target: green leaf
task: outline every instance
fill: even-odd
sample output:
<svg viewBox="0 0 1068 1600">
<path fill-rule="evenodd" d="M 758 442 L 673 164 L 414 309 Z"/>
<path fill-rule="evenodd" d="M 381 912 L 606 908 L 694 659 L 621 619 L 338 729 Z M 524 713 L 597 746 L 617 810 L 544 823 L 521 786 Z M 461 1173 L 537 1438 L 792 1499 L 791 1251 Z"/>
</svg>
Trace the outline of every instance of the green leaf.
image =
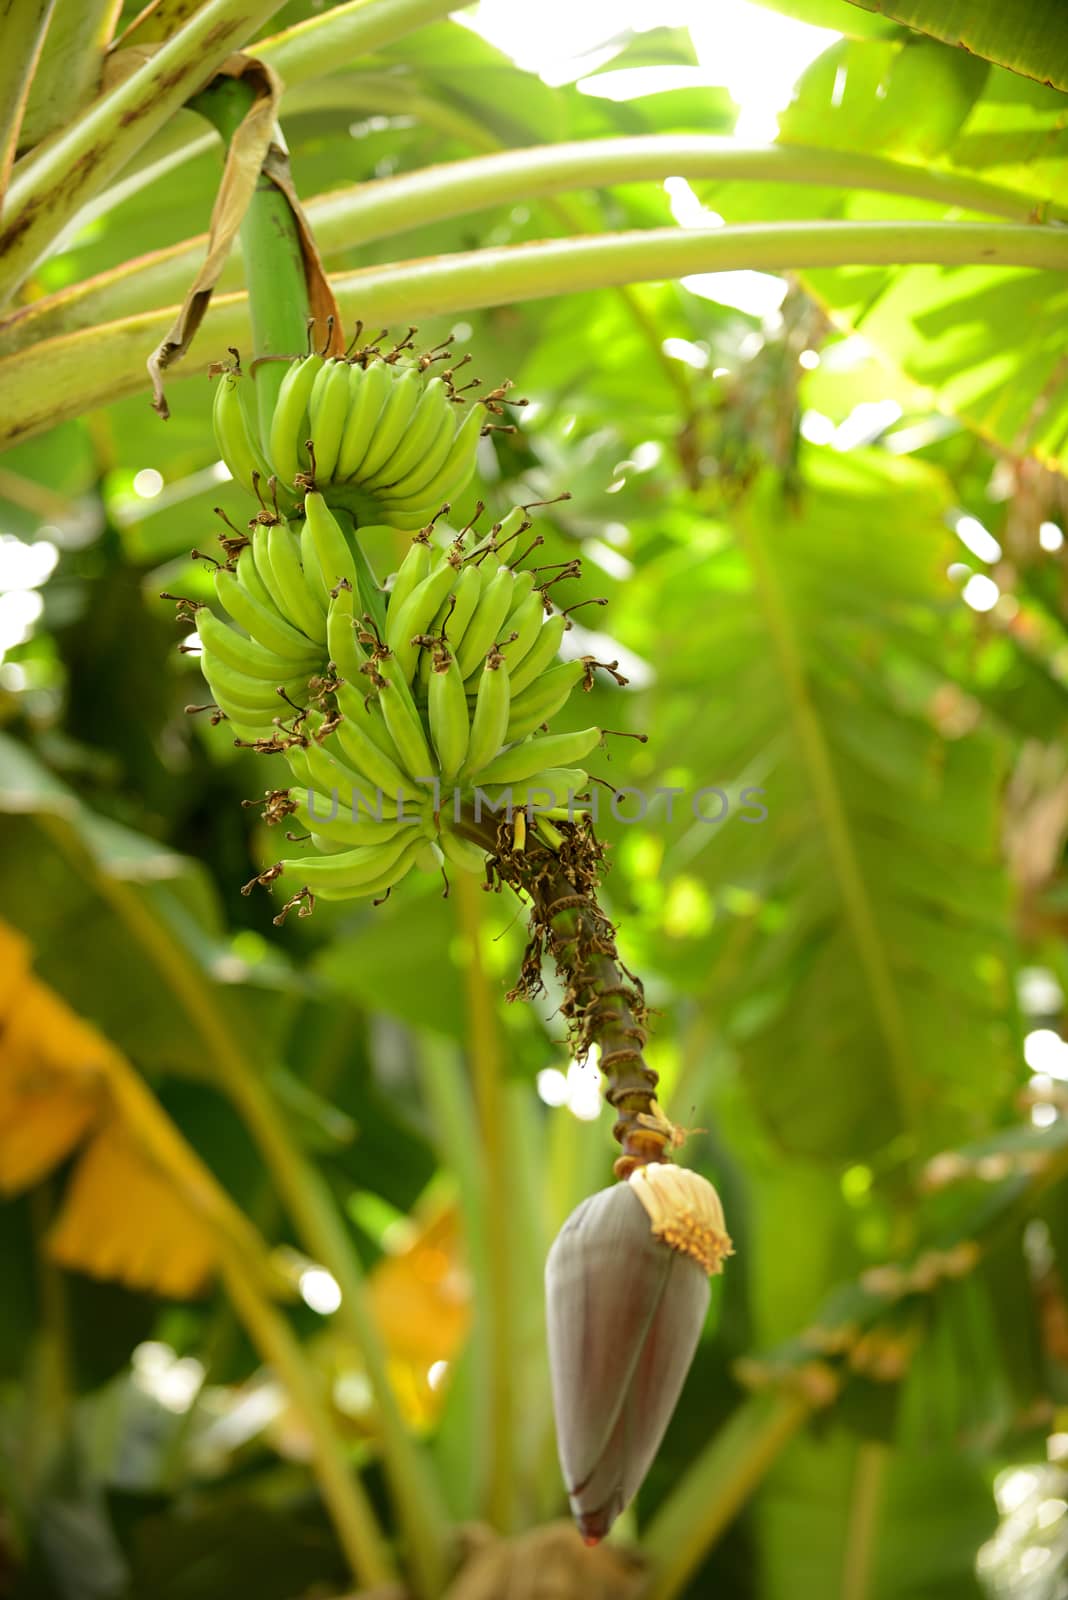
<svg viewBox="0 0 1068 1600">
<path fill-rule="evenodd" d="M 1059 0 L 852 0 L 852 3 L 997 64 L 1060 89 L 1068 89 L 1068 19 Z"/>
<path fill-rule="evenodd" d="M 802 76 L 795 99 L 780 118 L 780 139 L 793 143 L 834 146 L 845 149 L 877 150 L 901 159 L 928 160 L 944 151 L 960 130 L 984 82 L 988 68 L 980 61 L 927 40 L 841 40 L 822 53 Z"/>
</svg>

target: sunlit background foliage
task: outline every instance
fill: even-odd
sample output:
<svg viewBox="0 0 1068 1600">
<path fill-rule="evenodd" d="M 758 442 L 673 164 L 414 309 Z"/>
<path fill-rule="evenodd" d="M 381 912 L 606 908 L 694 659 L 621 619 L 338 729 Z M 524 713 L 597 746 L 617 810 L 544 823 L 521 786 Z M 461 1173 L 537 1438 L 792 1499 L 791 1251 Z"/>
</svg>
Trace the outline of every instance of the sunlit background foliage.
<svg viewBox="0 0 1068 1600">
<path fill-rule="evenodd" d="M 1068 1532 L 1068 1084 L 1065 836 L 1068 831 L 1065 283 L 1056 274 L 1004 267 L 843 267 L 781 276 L 739 270 L 581 293 L 420 322 L 427 345 L 450 333 L 489 382 L 506 373 L 530 400 L 518 437 L 487 440 L 463 510 L 572 495 L 541 514 L 545 562 L 584 558 L 567 599 L 608 598 L 578 614 L 568 650 L 619 660 L 629 687 L 599 686 L 573 716 L 650 738 L 614 741 L 596 769 L 612 785 L 678 796 L 600 807 L 611 862 L 604 902 L 656 1011 L 652 1054 L 671 1116 L 695 1129 L 680 1156 L 719 1184 L 736 1246 L 661 1458 L 617 1534 L 661 1557 L 694 1535 L 670 1592 L 745 1600 L 1063 1595 Z M 0 1211 L 0 1594 L 61 1599 L 337 1595 L 349 1580 L 307 1465 L 316 1441 L 220 1287 L 236 1255 L 284 1305 L 336 1434 L 392 1535 L 377 1414 L 334 1276 L 316 1256 L 268 1152 L 283 1137 L 300 1171 L 315 1170 L 365 1279 L 403 1418 L 425 1443 L 450 1518 L 514 1535 L 563 1515 L 542 1334 L 541 1271 L 547 1245 L 574 1203 L 609 1178 L 613 1149 L 593 1065 L 569 1062 L 554 1004 L 507 1006 L 525 936 L 514 900 L 410 880 L 383 908 L 325 906 L 275 929 L 269 898 L 240 886 L 283 852 L 252 806 L 271 773 L 186 707 L 206 698 L 163 591 L 205 597 L 214 505 L 244 515 L 211 440 L 208 380 L 174 369 L 166 425 L 141 391 L 18 444 L 0 460 L 0 1185 L 12 1196 Z M 1068 208 L 1068 102 L 1060 91 L 840 0 L 588 5 L 485 1 L 286 94 L 282 116 L 301 197 L 508 147 L 646 133 L 701 133 L 879 156 L 1003 186 L 1044 220 Z M 960 206 L 852 186 L 667 178 L 515 202 L 325 252 L 330 271 L 584 232 L 814 218 L 869 220 L 979 217 Z M 20 292 L 26 303 L 205 230 L 221 168 L 218 138 L 186 111 L 92 205 Z M 484 1235 L 490 1206 L 503 1206 L 511 1248 L 503 1283 Z M 510 1394 L 487 1381 L 506 1298 Z M 486 1117 L 507 1175 L 503 1194 L 486 1185 Z M 271 34 L 325 8 L 294 0 L 270 20 Z M 397 564 L 401 540 L 371 551 L 381 573 Z M 762 790 L 763 821 L 743 809 L 744 789 Z"/>
</svg>

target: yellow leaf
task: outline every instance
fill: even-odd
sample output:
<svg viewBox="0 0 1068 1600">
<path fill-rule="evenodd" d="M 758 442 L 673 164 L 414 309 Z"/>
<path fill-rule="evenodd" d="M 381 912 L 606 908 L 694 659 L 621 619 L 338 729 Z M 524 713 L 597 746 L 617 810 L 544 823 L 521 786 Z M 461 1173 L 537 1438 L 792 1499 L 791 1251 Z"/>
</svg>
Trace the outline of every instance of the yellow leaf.
<svg viewBox="0 0 1068 1600">
<path fill-rule="evenodd" d="M 202 1293 L 218 1261 L 212 1230 L 197 1218 L 166 1176 L 152 1167 L 128 1132 L 112 1121 L 94 1138 L 78 1164 L 48 1242 L 49 1253 L 64 1266 L 125 1283 L 132 1288 L 182 1298 Z"/>
<path fill-rule="evenodd" d="M 14 995 L 5 963 L 3 983 L 8 990 L 6 1012 L 0 1011 L 0 1184 L 2 1190 L 11 1194 L 40 1180 L 73 1149 L 98 1118 L 103 1105 L 104 1081 L 115 1052 L 105 1039 L 73 1013 L 49 988 L 24 972 Z M 10 931 L 0 925 L 0 958 L 11 941 Z"/>
<path fill-rule="evenodd" d="M 161 1294 L 185 1297 L 202 1291 L 222 1252 L 237 1252 L 270 1294 L 284 1287 L 261 1238 L 167 1116 L 136 1070 L 110 1041 L 28 971 L 29 947 L 19 935 L 0 921 L 0 1192 L 14 1193 L 40 1180 L 91 1134 L 95 1134 L 70 1183 L 49 1246 L 62 1264 Z"/>
</svg>

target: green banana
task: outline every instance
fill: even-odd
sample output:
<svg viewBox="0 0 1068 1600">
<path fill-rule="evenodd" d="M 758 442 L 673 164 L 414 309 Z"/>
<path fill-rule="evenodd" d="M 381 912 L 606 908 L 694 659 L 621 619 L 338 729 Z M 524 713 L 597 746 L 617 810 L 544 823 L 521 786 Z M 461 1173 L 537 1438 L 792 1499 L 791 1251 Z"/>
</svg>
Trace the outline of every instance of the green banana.
<svg viewBox="0 0 1068 1600">
<path fill-rule="evenodd" d="M 511 804 L 514 810 L 531 804 L 548 813 L 568 804 L 588 788 L 589 776 L 585 770 L 577 768 L 547 768 L 536 773 L 522 782 L 511 782 L 501 785 L 479 782 L 474 786 L 478 792 L 485 795 L 488 802 L 499 809 L 502 801 Z"/>
<path fill-rule="evenodd" d="M 448 598 L 435 619 L 434 627 L 437 632 L 445 631 L 450 648 L 455 652 L 459 649 L 475 611 L 481 594 L 481 581 L 478 568 L 466 563 L 461 571 L 454 587 L 455 605 L 450 611 Z"/>
<path fill-rule="evenodd" d="M 510 698 L 508 666 L 498 651 L 489 656 L 479 681 L 464 771 L 464 778 L 474 781 L 501 750 L 508 721 Z"/>
<path fill-rule="evenodd" d="M 510 669 L 519 665 L 535 643 L 545 620 L 543 597 L 539 591 L 529 594 L 520 606 L 512 611 L 502 630 L 501 652 L 507 661 Z M 510 636 L 513 632 L 517 635 L 513 640 Z"/>
<path fill-rule="evenodd" d="M 434 553 L 427 537 L 418 535 L 411 543 L 388 591 L 388 608 L 395 610 L 402 606 L 412 592 L 429 574 L 433 560 Z"/>
<path fill-rule="evenodd" d="M 338 896 L 363 892 L 366 886 L 376 886 L 383 875 L 388 873 L 405 854 L 412 851 L 412 845 L 423 841 L 400 835 L 377 844 L 358 846 L 345 852 L 322 859 L 307 858 L 281 863 L 284 872 L 293 874 L 315 894 L 323 893 L 326 898 L 330 890 L 339 891 Z"/>
<path fill-rule="evenodd" d="M 422 846 L 422 841 L 413 840 L 396 856 L 392 863 L 372 879 L 361 878 L 354 884 L 351 879 L 360 877 L 360 863 L 355 861 L 350 868 L 345 866 L 346 854 L 339 854 L 320 859 L 299 860 L 280 863 L 285 870 L 318 898 L 328 901 L 377 896 L 397 885 L 410 871 Z"/>
<path fill-rule="evenodd" d="M 318 555 L 306 517 L 300 526 L 299 538 L 300 542 L 300 557 L 305 580 L 313 598 L 325 613 L 328 609 L 331 601 L 330 591 L 324 579 Z"/>
<path fill-rule="evenodd" d="M 362 810 L 373 815 L 380 811 L 383 818 L 395 818 L 398 799 L 406 804 L 421 798 L 395 766 L 376 766 L 374 774 L 368 773 L 352 752 L 365 750 L 358 737 L 359 731 L 349 726 L 346 719 L 330 738 L 330 751 L 313 739 L 306 748 L 306 761 L 312 788 L 325 795 L 337 790 L 340 805 L 352 816 Z M 348 735 L 356 732 L 356 737 L 341 739 L 341 728 L 346 728 Z"/>
<path fill-rule="evenodd" d="M 281 617 L 274 609 L 262 605 L 241 586 L 235 574 L 224 568 L 217 568 L 214 574 L 216 593 L 225 610 L 254 639 L 284 659 L 301 664 L 307 661 L 310 653 L 314 661 L 316 653 L 310 641 Z"/>
<path fill-rule="evenodd" d="M 465 681 L 481 669 L 481 665 L 496 641 L 511 607 L 513 576 L 508 567 L 500 567 L 493 575 L 481 595 L 458 651 L 458 662 Z"/>
<path fill-rule="evenodd" d="M 347 759 L 353 764 L 362 780 L 392 799 L 399 794 L 413 800 L 425 797 L 425 792 L 414 785 L 403 771 L 398 750 L 394 749 L 394 756 L 385 753 L 364 726 L 368 713 L 358 694 L 344 686 L 337 693 L 337 702 L 343 718 L 335 735 Z M 432 769 L 426 766 L 419 775 L 430 776 Z"/>
<path fill-rule="evenodd" d="M 264 583 L 256 567 L 254 552 L 251 543 L 239 553 L 234 571 L 241 586 L 251 597 L 271 611 L 279 610 L 274 599 Z"/>
<path fill-rule="evenodd" d="M 385 635 L 388 598 L 385 591 L 381 586 L 367 556 L 363 540 L 354 537 L 353 553 L 357 568 L 359 596 L 363 614 L 369 615 L 379 635 L 383 640 Z"/>
<path fill-rule="evenodd" d="M 480 579 L 478 569 L 470 564 L 465 564 L 460 572 L 452 591 L 441 604 L 428 632 L 433 635 L 444 636 L 451 652 L 456 655 L 480 596 Z M 417 677 L 422 695 L 428 691 L 433 664 L 432 652 L 424 651 L 420 658 Z"/>
<path fill-rule="evenodd" d="M 412 592 L 398 610 L 390 603 L 386 617 L 386 643 L 393 654 L 407 684 L 414 676 L 421 646 L 415 640 L 420 636 L 425 636 L 440 606 L 451 590 L 456 579 L 456 570 L 447 559 L 442 559 Z"/>
<path fill-rule="evenodd" d="M 249 535 L 252 542 L 252 549 L 258 575 L 276 607 L 280 610 L 277 587 L 270 561 L 268 543 L 268 535 L 271 524 L 257 521 L 250 526 Z"/>
<path fill-rule="evenodd" d="M 380 491 L 377 498 L 388 511 L 413 512 L 436 508 L 464 486 L 473 470 L 482 426 L 482 416 L 473 406 L 455 435 L 448 457 L 438 472 L 426 479 L 416 478 L 402 486 L 403 491 Z"/>
<path fill-rule="evenodd" d="M 323 645 L 326 640 L 326 618 L 307 585 L 299 557 L 299 537 L 284 521 L 269 526 L 267 533 L 267 548 L 268 558 L 275 582 L 275 601 L 283 616 L 316 644 Z"/>
<path fill-rule="evenodd" d="M 552 717 L 566 702 L 586 670 L 582 660 L 559 662 L 550 668 L 519 694 L 512 693 L 505 739 L 510 744 L 523 739 L 542 723 Z"/>
<path fill-rule="evenodd" d="M 402 439 L 418 403 L 423 387 L 422 374 L 417 367 L 408 367 L 398 376 L 393 378 L 391 393 L 379 416 L 371 442 L 356 474 L 360 483 L 364 484 L 386 466 Z"/>
<path fill-rule="evenodd" d="M 532 738 L 513 746 L 502 752 L 481 771 L 480 778 L 483 785 L 520 784 L 545 768 L 569 761 L 581 760 L 597 745 L 601 737 L 601 730 L 595 726 L 587 729 Z"/>
<path fill-rule="evenodd" d="M 341 806 L 339 795 L 336 816 L 330 816 L 334 808 L 333 797 L 307 789 L 302 797 L 296 794 L 290 795 L 296 807 L 292 819 L 305 827 L 314 834 L 320 834 L 332 842 L 350 847 L 383 844 L 403 836 L 413 838 L 414 820 L 399 819 L 389 820 L 384 813 L 381 820 L 372 815 L 354 821 L 350 809 Z"/>
<path fill-rule="evenodd" d="M 343 578 L 355 587 L 357 583 L 357 568 L 353 555 L 340 524 L 320 493 L 312 491 L 306 495 L 304 505 L 306 520 L 311 540 L 318 559 L 318 566 L 327 591 L 332 591 Z"/>
<path fill-rule="evenodd" d="M 520 663 L 512 672 L 512 694 L 517 696 L 534 681 L 557 655 L 568 622 L 563 613 L 556 613 L 544 622 L 536 640 Z"/>
<path fill-rule="evenodd" d="M 533 590 L 534 584 L 534 573 L 527 568 L 517 572 L 513 569 L 513 593 L 512 610 L 506 621 L 506 631 L 510 631 L 516 624 L 515 619 L 517 614 Z"/>
<path fill-rule="evenodd" d="M 453 431 L 453 418 L 445 384 L 441 377 L 435 377 L 422 385 L 422 392 L 395 448 L 378 472 L 363 477 L 367 489 L 375 491 L 380 487 L 397 489 L 408 474 L 418 468 L 436 442 L 440 433 L 446 430 L 451 439 Z"/>
<path fill-rule="evenodd" d="M 244 710 L 285 716 L 287 709 L 277 693 L 278 686 L 284 688 L 287 694 L 299 704 L 307 695 L 308 681 L 300 676 L 280 678 L 275 682 L 250 676 L 236 669 L 206 651 L 201 659 L 202 672 L 213 692 L 221 692 L 234 704 Z"/>
<path fill-rule="evenodd" d="M 335 598 L 331 600 L 326 622 L 329 657 L 343 680 L 354 687 L 365 681 L 361 671 L 368 659 L 367 654 L 356 638 L 354 627 L 354 609 L 355 591 L 350 587 L 340 587 Z"/>
<path fill-rule="evenodd" d="M 451 782 L 456 779 L 468 754 L 470 723 L 463 679 L 454 657 L 446 653 L 435 662 L 429 686 L 428 701 L 428 720 L 431 737 L 444 781 Z"/>
<path fill-rule="evenodd" d="M 340 359 L 327 360 L 318 373 L 310 395 L 309 408 L 309 433 L 314 449 L 314 468 L 317 481 L 325 483 L 333 479 L 348 411 L 350 391 L 348 363 Z"/>
<path fill-rule="evenodd" d="M 406 684 L 401 679 L 399 671 L 387 664 L 389 675 L 379 692 L 378 702 L 401 763 L 412 779 L 432 779 L 437 773 L 437 767 L 431 754 L 421 720 Z"/>
<path fill-rule="evenodd" d="M 365 368 L 355 365 L 349 370 L 350 393 L 349 408 L 335 471 L 336 478 L 347 482 L 355 477 L 370 446 L 377 422 L 391 391 L 392 369 L 384 360 L 375 360 Z"/>
<path fill-rule="evenodd" d="M 268 446 L 268 452 L 277 477 L 287 488 L 291 488 L 298 473 L 306 470 L 310 462 L 304 447 L 309 434 L 308 407 L 312 388 L 324 362 L 321 355 L 311 354 L 293 362 L 284 376 L 272 416 Z"/>
<path fill-rule="evenodd" d="M 451 414 L 424 454 L 423 459 L 410 469 L 403 479 L 377 492 L 384 502 L 387 496 L 400 496 L 410 492 L 418 482 L 428 482 L 434 479 L 443 471 L 450 459 L 455 444 L 456 432 Z M 420 517 L 426 512 L 428 503 L 421 494 L 417 499 L 417 507 Z M 429 508 L 436 511 L 439 502 Z"/>
<path fill-rule="evenodd" d="M 439 836 L 437 841 L 446 859 L 462 869 L 477 874 L 485 872 L 486 853 L 480 846 L 452 832 L 443 831 Z"/>
<path fill-rule="evenodd" d="M 239 672 L 277 684 L 294 675 L 297 665 L 291 657 L 283 657 L 256 640 L 243 637 L 205 607 L 196 612 L 197 632 L 205 649 Z M 317 668 L 319 658 L 308 641 L 303 641 L 308 654 L 299 662 L 299 670 L 311 673 Z"/>
<path fill-rule="evenodd" d="M 242 375 L 235 371 L 225 371 L 218 377 L 213 403 L 213 426 L 220 453 L 235 482 L 239 483 L 250 493 L 254 493 L 254 476 L 258 475 L 262 493 L 266 493 L 271 469 L 258 444 L 254 427 L 251 423 L 245 407 Z"/>
</svg>

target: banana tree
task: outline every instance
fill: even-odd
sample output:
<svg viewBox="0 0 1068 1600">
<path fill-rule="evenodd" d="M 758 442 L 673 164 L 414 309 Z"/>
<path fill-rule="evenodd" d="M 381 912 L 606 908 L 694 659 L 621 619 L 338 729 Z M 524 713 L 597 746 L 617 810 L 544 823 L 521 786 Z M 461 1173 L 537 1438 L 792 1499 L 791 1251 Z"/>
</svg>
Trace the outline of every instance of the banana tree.
<svg viewBox="0 0 1068 1600">
<path fill-rule="evenodd" d="M 809 68 L 771 146 L 739 147 L 714 90 L 690 106 L 595 99 L 522 75 L 434 0 L 357 0 L 329 8 L 158 0 L 139 14 L 25 3 L 11 13 L 0 269 L 0 429 L 10 453 L 0 489 L 18 517 L 49 514 L 35 453 L 59 430 L 132 417 L 141 450 L 177 432 L 182 460 L 155 554 L 210 692 L 202 748 L 254 753 L 266 777 L 252 889 L 283 890 L 278 939 L 332 903 L 378 902 L 404 880 L 395 966 L 428 928 L 410 985 L 447 959 L 452 930 L 424 910 L 442 871 L 463 942 L 464 1054 L 417 1030 L 413 1065 L 439 1160 L 455 1184 L 474 1289 L 475 1323 L 432 1440 L 411 1426 L 354 1232 L 313 1143 L 286 1113 L 296 1073 L 265 1079 L 203 942 L 214 915 L 189 888 L 151 890 L 150 850 L 134 872 L 109 825 L 14 756 L 5 807 L 79 874 L 90 905 L 136 947 L 152 992 L 165 993 L 251 1143 L 298 1248 L 338 1285 L 337 1321 L 367 1380 L 371 1447 L 350 1460 L 285 1318 L 226 1256 L 219 1271 L 233 1311 L 287 1389 L 343 1559 L 361 1593 L 468 1596 L 503 1592 L 545 1559 L 559 1562 L 562 1593 L 699 1594 L 702 1566 L 743 1507 L 766 1595 L 790 1588 L 800 1482 L 819 1485 L 819 1523 L 802 1536 L 814 1591 L 894 1595 L 909 1515 L 959 1473 L 960 1401 L 932 1442 L 924 1401 L 959 1363 L 962 1337 L 982 1340 L 997 1392 L 974 1404 L 984 1426 L 1045 1399 L 1039 1311 L 1021 1294 L 1007 1317 L 997 1287 L 1027 1278 L 1026 1227 L 1041 1218 L 1056 1257 L 1067 1156 L 1059 1122 L 1019 1127 L 1009 1112 L 1022 1022 L 1006 989 L 1022 948 L 1009 924 L 1010 870 L 995 848 L 1004 767 L 1031 732 L 1011 693 L 1018 657 L 992 674 L 957 616 L 946 630 L 945 476 L 903 450 L 800 462 L 798 382 L 834 326 L 858 329 L 896 358 L 902 398 L 937 400 L 1023 471 L 1063 467 L 1068 435 L 1058 327 L 1068 255 L 1059 95 L 1027 6 L 999 28 L 976 18 L 956 55 L 918 9 L 884 23 L 839 0 L 811 8 L 844 35 Z M 704 1147 L 663 1112 L 647 1048 L 651 1010 L 607 887 L 590 763 L 610 715 L 629 724 L 612 743 L 610 837 L 632 845 L 617 803 L 655 773 L 688 802 L 706 770 L 739 772 L 778 807 L 713 837 L 698 809 L 681 847 L 691 898 L 746 873 L 767 918 L 738 914 L 695 951 L 695 1023 L 662 1030 L 674 1116 L 691 1092 L 716 1103 L 717 1132 Z M 619 584 L 614 627 L 640 657 L 710 618 L 716 650 L 663 665 L 642 719 L 619 701 L 621 658 L 562 646 L 576 630 L 549 590 L 581 576 L 575 554 L 610 494 L 639 520 L 642 432 L 671 440 L 673 496 L 639 582 Z M 509 1072 L 482 881 L 517 895 L 530 920 L 509 981 L 513 998 L 563 1015 L 574 1060 L 597 1059 L 621 1150 L 610 1189 L 607 1153 L 540 1129 L 531 1085 Z M 798 274 L 804 286 L 750 346 L 721 368 L 692 340 L 686 366 L 672 355 L 675 281 L 735 270 Z M 648 1480 L 654 1512 L 594 1552 L 550 1524 L 568 1491 L 581 1532 L 598 1542 L 648 1473 L 694 1354 L 715 1395 L 708 1418 L 677 1417 L 679 1481 Z M 559 394 L 634 407 L 613 471 L 561 428 L 523 428 L 527 385 L 543 410 Z M 330 922 L 318 980 L 373 1007 L 373 933 Z M 961 1589 L 992 1512 L 973 1472 L 960 1494 L 952 1579 Z M 232 481 L 217 555 L 186 561 L 189 519 L 217 493 L 219 454 Z M 731 1247 L 718 1197 L 676 1160 L 706 1163 L 721 1182 L 738 1257 L 715 1290 L 720 1339 L 700 1341 L 709 1289 Z M 692 59 L 668 31 L 612 42 L 609 66 Z M 109 1267 L 59 1224 L 51 1251 L 67 1266 L 130 1277 L 120 1250 Z M 562 1484 L 553 1461 L 539 1269 L 555 1234 L 546 1292 Z M 668 180 L 699 186 L 718 214 L 675 226 Z M 703 683 L 718 690 L 696 747 L 681 709 Z M 539 366 L 534 301 L 561 318 Z M 935 1567 L 938 1526 L 911 1553 L 924 1582 Z M 593 726 L 535 731 L 573 713 L 581 684 Z M 129 1016 L 98 1019 L 141 1062 Z M 27 890 L 26 931 L 56 933 Z M 719 1038 L 702 1032 L 719 996 L 730 1018 Z M 736 1095 L 727 1057 L 742 1063 L 753 1103 Z M 654 625 L 641 600 L 646 577 L 660 601 Z M 745 723 L 719 709 L 741 691 Z M 1052 668 L 1042 686 L 1063 717 Z M 958 697 L 934 715 L 936 685 Z"/>
</svg>

